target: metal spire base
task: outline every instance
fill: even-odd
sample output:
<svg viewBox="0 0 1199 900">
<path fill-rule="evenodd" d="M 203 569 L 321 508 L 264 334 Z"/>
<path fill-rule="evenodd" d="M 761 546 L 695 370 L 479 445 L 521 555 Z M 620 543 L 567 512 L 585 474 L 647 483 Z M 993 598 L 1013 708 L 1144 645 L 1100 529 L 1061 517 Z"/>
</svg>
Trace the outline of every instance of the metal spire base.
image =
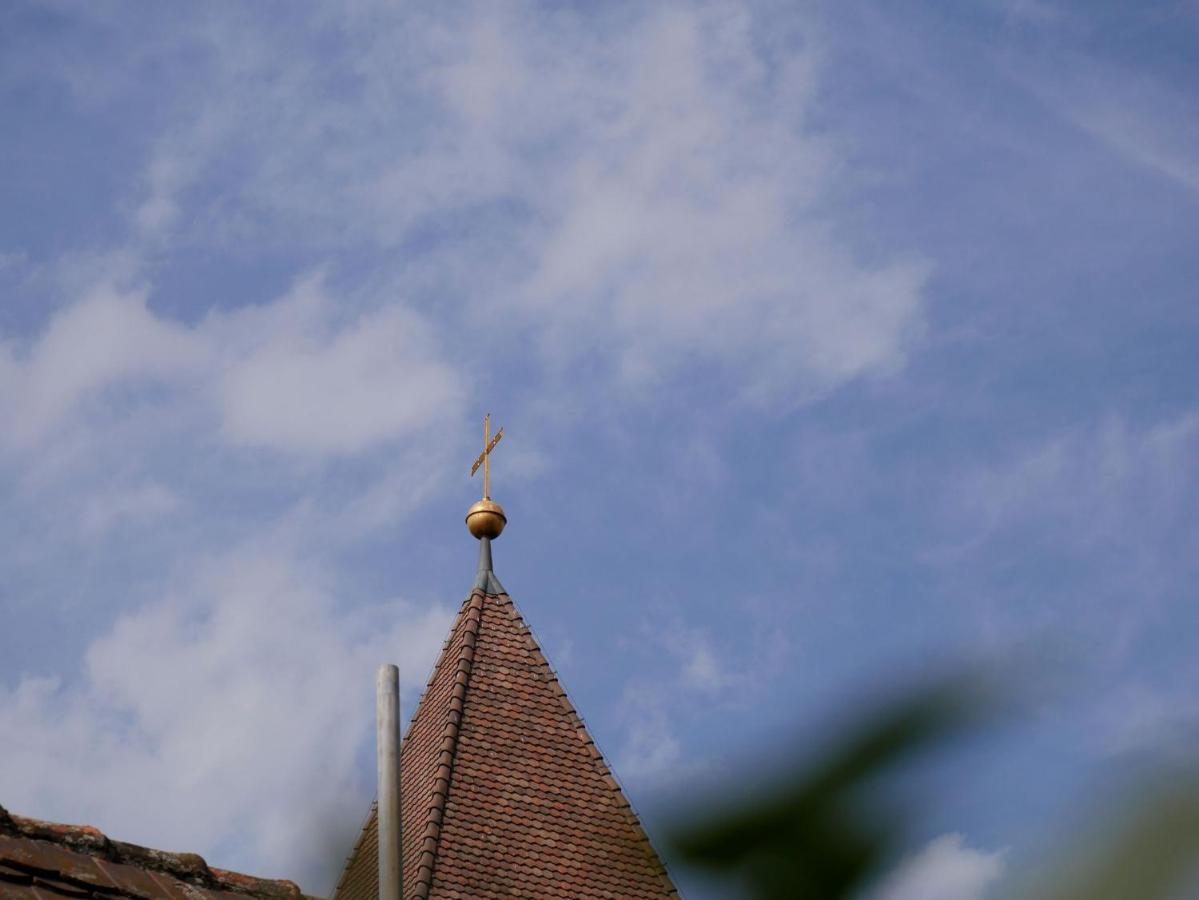
<svg viewBox="0 0 1199 900">
<path fill-rule="evenodd" d="M 479 562 L 472 590 L 478 590 L 489 595 L 501 595 L 507 593 L 492 570 L 491 538 L 486 537 L 479 538 L 480 546 Z"/>
</svg>

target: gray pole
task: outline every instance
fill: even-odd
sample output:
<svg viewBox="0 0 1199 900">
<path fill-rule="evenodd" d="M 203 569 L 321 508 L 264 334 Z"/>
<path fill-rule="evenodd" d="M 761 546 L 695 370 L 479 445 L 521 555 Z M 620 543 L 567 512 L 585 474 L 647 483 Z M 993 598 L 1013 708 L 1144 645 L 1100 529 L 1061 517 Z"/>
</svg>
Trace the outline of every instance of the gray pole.
<svg viewBox="0 0 1199 900">
<path fill-rule="evenodd" d="M 383 664 L 377 670 L 377 738 L 378 792 L 377 809 L 378 831 L 379 900 L 402 900 L 402 889 L 400 855 L 401 843 L 401 811 L 399 737 L 399 670 L 395 665 Z"/>
</svg>

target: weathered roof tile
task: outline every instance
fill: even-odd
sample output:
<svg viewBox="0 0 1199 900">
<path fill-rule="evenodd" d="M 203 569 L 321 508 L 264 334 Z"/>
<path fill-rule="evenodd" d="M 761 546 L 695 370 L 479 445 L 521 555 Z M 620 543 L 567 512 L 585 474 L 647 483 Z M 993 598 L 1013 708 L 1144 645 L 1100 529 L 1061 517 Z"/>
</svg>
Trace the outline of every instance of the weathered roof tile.
<svg viewBox="0 0 1199 900">
<path fill-rule="evenodd" d="M 95 898 L 99 900 L 247 900 L 303 900 L 299 888 L 290 881 L 261 879 L 208 867 L 200 855 L 185 853 L 170 853 L 112 840 L 91 826 L 72 826 L 13 816 L 0 806 L 0 900 L 53 900 L 57 898 Z"/>
</svg>

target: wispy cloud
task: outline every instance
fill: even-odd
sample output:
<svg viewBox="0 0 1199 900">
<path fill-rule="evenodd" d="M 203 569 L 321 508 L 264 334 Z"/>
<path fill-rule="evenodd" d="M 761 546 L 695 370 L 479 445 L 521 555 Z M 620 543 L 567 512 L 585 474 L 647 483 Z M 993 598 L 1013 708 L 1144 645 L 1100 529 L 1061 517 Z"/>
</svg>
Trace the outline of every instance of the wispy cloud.
<svg viewBox="0 0 1199 900">
<path fill-rule="evenodd" d="M 1174 541 L 1190 542 L 1199 538 L 1190 526 L 1189 513 L 1197 487 L 1193 463 L 1199 444 L 1199 415 L 1185 414 L 1170 420 L 1138 427 L 1115 414 L 1091 427 L 1081 427 L 1035 441 L 1002 461 L 976 469 L 952 486 L 952 502 L 982 538 L 991 539 L 1015 529 L 1039 528 L 1062 551 L 1109 553 L 1119 547 L 1123 565 L 1137 565 L 1139 574 L 1146 577 L 1153 559 Z"/>
<path fill-rule="evenodd" d="M 1114 755 L 1146 758 L 1154 764 L 1185 764 L 1194 758 L 1199 746 L 1199 702 L 1190 691 L 1171 685 L 1156 685 L 1143 682 L 1127 684 L 1110 695 L 1096 718 L 1107 750 Z"/>
<path fill-rule="evenodd" d="M 615 758 L 618 770 L 635 782 L 653 781 L 660 790 L 703 771 L 710 764 L 688 752 L 677 731 L 689 717 L 707 720 L 713 711 L 719 714 L 755 703 L 754 698 L 770 692 L 770 679 L 780 674 L 792 649 L 781 630 L 760 622 L 749 647 L 714 639 L 708 629 L 687 625 L 679 620 L 643 620 L 635 639 L 630 639 L 625 650 L 631 658 L 650 656 L 654 664 L 633 666 L 640 673 L 627 679 L 621 697 L 618 718 L 624 734 Z"/>
<path fill-rule="evenodd" d="M 85 534 L 91 536 L 103 534 L 123 521 L 144 521 L 158 518 L 174 511 L 179 507 L 179 498 L 171 491 L 162 485 L 154 482 L 147 482 L 133 486 L 113 489 L 90 496 L 86 500 L 80 516 L 80 527 Z"/>
<path fill-rule="evenodd" d="M 1041 98 L 1056 112 L 1124 160 L 1167 179 L 1188 190 L 1199 192 L 1199 104 L 1193 95 L 1141 68 L 1127 68 L 1073 53 L 1065 60 L 1058 59 L 1051 75 L 1042 65 L 1011 64 L 1014 75 L 1030 92 Z"/>
<path fill-rule="evenodd" d="M 351 10 L 316 16 L 301 29 L 311 41 L 335 27 L 354 53 L 333 59 L 278 53 L 272 36 L 213 14 L 193 40 L 211 54 L 210 90 L 181 93 L 177 125 L 157 142 L 146 165 L 147 196 L 133 216 L 144 228 L 175 229 L 186 242 L 271 241 L 290 233 L 327 252 L 352 238 L 398 249 L 418 235 L 453 233 L 454 242 L 424 239 L 427 264 L 457 275 L 461 298 L 442 309 L 500 310 L 508 332 L 534 334 L 544 362 L 557 369 L 599 357 L 613 379 L 634 384 L 674 377 L 693 365 L 719 366 L 737 381 L 741 400 L 799 402 L 856 378 L 900 369 L 922 332 L 927 260 L 912 257 L 861 259 L 839 230 L 830 195 L 844 177 L 836 140 L 807 122 L 821 71 L 814 50 L 769 51 L 752 15 L 695 7 L 641 12 L 632 20 L 565 13 L 551 18 L 519 5 L 502 11 L 482 6 L 455 28 L 390 9 L 361 17 Z M 226 172 L 235 157 L 234 182 L 212 198 L 192 185 L 214 167 Z M 480 241 L 480 226 L 502 228 L 504 242 Z M 423 29 L 430 39 L 415 48 L 410 35 Z"/>
<path fill-rule="evenodd" d="M 946 527 L 956 532 L 928 559 L 956 585 L 955 593 L 971 597 L 1002 640 L 1035 638 L 1054 642 L 1053 656 L 1068 661 L 1073 672 L 1070 709 L 1055 707 L 1087 733 L 1087 742 L 1098 757 L 1111 752 L 1173 755 L 1194 736 L 1194 708 L 1177 694 L 1176 683 L 1195 677 L 1193 654 L 1174 643 L 1173 634 L 1194 622 L 1191 598 L 1199 549 L 1199 530 L 1193 512 L 1199 491 L 1194 462 L 1199 452 L 1199 418 L 1188 412 L 1165 421 L 1133 423 L 1117 415 L 1031 442 L 1002 458 L 948 483 Z"/>
</svg>

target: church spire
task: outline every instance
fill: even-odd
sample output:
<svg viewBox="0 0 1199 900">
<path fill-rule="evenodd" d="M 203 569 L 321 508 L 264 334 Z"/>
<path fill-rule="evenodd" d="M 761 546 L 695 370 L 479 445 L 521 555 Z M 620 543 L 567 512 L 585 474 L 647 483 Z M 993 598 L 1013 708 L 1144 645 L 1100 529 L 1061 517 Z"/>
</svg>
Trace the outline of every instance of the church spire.
<svg viewBox="0 0 1199 900">
<path fill-rule="evenodd" d="M 405 900 L 447 900 L 464 897 L 486 900 L 520 897 L 560 900 L 599 896 L 647 900 L 677 900 L 678 893 L 625 796 L 515 605 L 492 571 L 491 543 L 507 524 L 502 508 L 489 497 L 489 456 L 504 432 L 491 436 L 489 416 L 484 420 L 484 446 L 471 472 L 484 468 L 483 497 L 467 512 L 467 527 L 480 542 L 478 571 L 471 592 L 463 602 L 403 741 L 401 859 Z M 379 900 L 378 811 L 372 808 L 331 900 Z"/>
</svg>

